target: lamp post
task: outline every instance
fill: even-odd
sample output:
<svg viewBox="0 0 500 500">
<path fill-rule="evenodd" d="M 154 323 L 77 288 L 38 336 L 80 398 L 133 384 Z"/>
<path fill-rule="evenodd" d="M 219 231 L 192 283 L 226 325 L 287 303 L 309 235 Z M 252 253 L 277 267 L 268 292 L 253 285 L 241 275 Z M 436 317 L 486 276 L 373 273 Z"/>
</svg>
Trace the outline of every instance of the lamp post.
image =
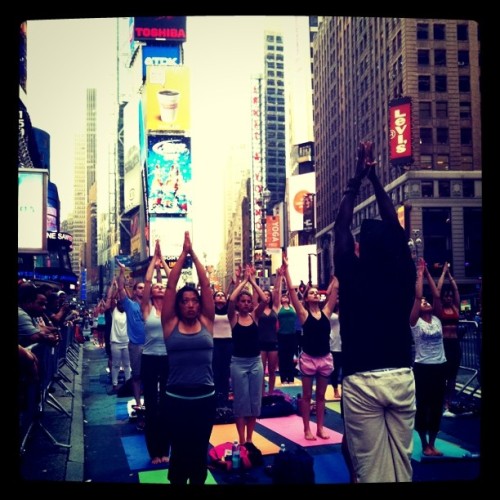
<svg viewBox="0 0 500 500">
<path fill-rule="evenodd" d="M 412 238 L 409 239 L 408 244 L 409 247 L 412 253 L 412 257 L 413 255 L 416 261 L 419 257 L 419 250 L 421 246 L 422 248 L 423 242 L 423 241 L 420 235 L 420 229 L 415 229 L 413 230 L 412 231 Z"/>
<path fill-rule="evenodd" d="M 315 253 L 308 253 L 308 284 L 312 285 L 312 269 L 311 260 L 311 256 L 313 256 L 317 257 L 317 254 Z"/>
<path fill-rule="evenodd" d="M 266 245 L 266 213 L 267 205 L 271 198 L 271 194 L 270 190 L 266 187 L 262 192 L 262 247 L 261 245 L 262 253 L 262 278 L 264 278 L 266 273 L 265 257 L 266 251 L 265 253 Z"/>
</svg>

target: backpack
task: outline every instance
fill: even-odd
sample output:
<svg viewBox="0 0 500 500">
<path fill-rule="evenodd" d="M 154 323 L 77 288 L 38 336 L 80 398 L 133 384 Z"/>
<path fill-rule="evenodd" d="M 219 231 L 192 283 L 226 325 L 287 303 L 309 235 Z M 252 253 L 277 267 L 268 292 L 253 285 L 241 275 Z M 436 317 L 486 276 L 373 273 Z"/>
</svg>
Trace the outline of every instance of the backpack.
<svg viewBox="0 0 500 500">
<path fill-rule="evenodd" d="M 288 395 L 278 390 L 276 390 L 271 393 L 263 396 L 262 401 L 260 419 L 265 418 L 269 418 L 287 416 L 295 413 L 295 409 L 292 398 Z"/>
<path fill-rule="evenodd" d="M 233 442 L 227 441 L 211 448 L 208 453 L 209 461 L 209 467 L 230 471 L 232 470 L 232 461 L 231 459 Z M 252 467 L 252 463 L 250 460 L 247 448 L 243 445 L 239 445 L 241 465 L 241 469 L 248 469 Z"/>
<path fill-rule="evenodd" d="M 272 465 L 271 474 L 273 484 L 315 484 L 314 459 L 303 447 L 298 446 L 292 450 L 286 450 L 277 454 Z"/>
</svg>

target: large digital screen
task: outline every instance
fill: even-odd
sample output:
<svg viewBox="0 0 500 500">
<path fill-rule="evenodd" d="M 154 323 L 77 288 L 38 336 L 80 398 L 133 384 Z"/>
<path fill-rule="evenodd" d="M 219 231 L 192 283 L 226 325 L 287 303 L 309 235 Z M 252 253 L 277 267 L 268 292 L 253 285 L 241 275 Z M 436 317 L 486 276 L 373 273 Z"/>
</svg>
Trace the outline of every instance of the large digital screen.
<svg viewBox="0 0 500 500">
<path fill-rule="evenodd" d="M 182 136 L 172 136 L 156 135 L 148 137 L 147 182 L 147 210 L 150 215 L 184 217 L 188 215 L 192 205 L 192 172 L 190 138 Z"/>
</svg>

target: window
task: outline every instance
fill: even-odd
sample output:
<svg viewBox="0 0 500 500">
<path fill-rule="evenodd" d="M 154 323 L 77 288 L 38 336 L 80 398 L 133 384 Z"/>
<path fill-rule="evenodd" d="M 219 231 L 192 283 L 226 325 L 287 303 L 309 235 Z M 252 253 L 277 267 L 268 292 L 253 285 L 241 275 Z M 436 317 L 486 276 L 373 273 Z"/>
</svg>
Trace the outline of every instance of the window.
<svg viewBox="0 0 500 500">
<path fill-rule="evenodd" d="M 430 76 L 426 75 L 419 75 L 418 78 L 418 90 L 421 92 L 429 92 L 431 87 L 430 82 Z"/>
<path fill-rule="evenodd" d="M 468 25 L 466 24 L 458 24 L 457 27 L 457 40 L 462 41 L 467 41 L 468 39 Z"/>
<path fill-rule="evenodd" d="M 448 102 L 446 101 L 437 101 L 436 104 L 436 118 L 448 118 Z"/>
<path fill-rule="evenodd" d="M 470 118 L 471 116 L 471 103 L 467 101 L 461 101 L 459 107 L 460 118 Z"/>
<path fill-rule="evenodd" d="M 462 155 L 461 158 L 462 167 L 461 165 L 462 170 L 473 170 L 473 159 L 472 155 Z"/>
<path fill-rule="evenodd" d="M 432 128 L 420 128 L 420 143 L 423 144 L 433 144 L 432 135 Z"/>
<path fill-rule="evenodd" d="M 443 24 L 434 24 L 433 29 L 433 36 L 434 40 L 445 40 L 445 25 Z"/>
<path fill-rule="evenodd" d="M 482 240 L 482 209 L 475 207 L 465 207 L 463 212 L 464 228 L 465 277 L 477 277 L 482 276 Z"/>
<path fill-rule="evenodd" d="M 430 61 L 429 50 L 424 49 L 420 49 L 417 54 L 418 64 L 421 65 L 429 65 Z"/>
<path fill-rule="evenodd" d="M 439 154 L 438 156 L 437 154 L 436 169 L 439 170 L 449 170 L 449 155 L 443 154 Z"/>
<path fill-rule="evenodd" d="M 419 104 L 419 116 L 421 120 L 431 119 L 432 117 L 431 102 L 425 101 L 421 101 Z"/>
<path fill-rule="evenodd" d="M 431 198 L 434 196 L 433 191 L 433 181 L 422 181 L 421 183 L 422 197 L 427 198 Z"/>
<path fill-rule="evenodd" d="M 446 50 L 442 49 L 435 49 L 434 52 L 434 64 L 437 66 L 446 66 Z"/>
<path fill-rule="evenodd" d="M 439 194 L 440 197 L 450 197 L 450 192 L 451 194 L 450 187 L 450 181 L 448 180 L 439 180 L 438 184 Z"/>
<path fill-rule="evenodd" d="M 470 77 L 467 75 L 460 75 L 459 78 L 459 91 L 462 92 L 470 92 Z"/>
<path fill-rule="evenodd" d="M 427 40 L 429 37 L 429 28 L 428 24 L 424 23 L 418 23 L 417 26 L 417 39 L 420 40 Z"/>
<path fill-rule="evenodd" d="M 452 262 L 451 227 L 451 210 L 449 207 L 437 208 L 424 207 L 422 211 L 423 233 L 423 237 L 425 245 L 424 250 L 424 258 L 428 265 L 429 271 L 435 276 L 439 276 L 443 268 L 436 265 L 446 262 Z"/>
<path fill-rule="evenodd" d="M 475 196 L 474 189 L 474 180 L 470 179 L 464 179 L 462 182 L 463 190 L 462 188 L 463 196 L 466 197 L 473 197 Z"/>
<path fill-rule="evenodd" d="M 436 130 L 436 136 L 437 144 L 448 144 L 448 128 L 442 127 L 438 127 Z"/>
<path fill-rule="evenodd" d="M 472 129 L 468 127 L 463 127 L 465 128 L 461 128 L 461 145 L 472 145 Z"/>
<path fill-rule="evenodd" d="M 420 157 L 420 165 L 422 169 L 432 169 L 433 167 L 432 159 L 432 155 L 422 154 Z"/>
<path fill-rule="evenodd" d="M 446 92 L 447 90 L 447 76 L 445 75 L 435 75 L 435 91 L 438 92 Z"/>
<path fill-rule="evenodd" d="M 469 66 L 469 51 L 467 50 L 459 50 L 458 53 L 458 66 L 460 67 L 464 67 Z"/>
</svg>

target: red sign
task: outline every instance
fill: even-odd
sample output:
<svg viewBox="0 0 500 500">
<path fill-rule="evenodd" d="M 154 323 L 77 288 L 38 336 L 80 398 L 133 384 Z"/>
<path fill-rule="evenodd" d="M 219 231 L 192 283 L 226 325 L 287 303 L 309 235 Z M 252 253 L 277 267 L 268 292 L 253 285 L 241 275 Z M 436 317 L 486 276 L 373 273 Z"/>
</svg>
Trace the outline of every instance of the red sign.
<svg viewBox="0 0 500 500">
<path fill-rule="evenodd" d="M 158 16 L 156 17 L 134 17 L 134 39 L 137 41 L 157 41 L 173 41 L 182 42 L 186 41 L 186 16 Z"/>
<path fill-rule="evenodd" d="M 390 160 L 392 165 L 407 165 L 413 163 L 412 152 L 412 148 L 411 111 L 411 98 L 407 97 L 403 97 L 392 101 L 389 105 L 389 138 Z"/>
<path fill-rule="evenodd" d="M 281 248 L 281 239 L 280 220 L 279 216 L 272 215 L 274 216 L 266 216 L 266 249 L 277 249 Z"/>
</svg>

